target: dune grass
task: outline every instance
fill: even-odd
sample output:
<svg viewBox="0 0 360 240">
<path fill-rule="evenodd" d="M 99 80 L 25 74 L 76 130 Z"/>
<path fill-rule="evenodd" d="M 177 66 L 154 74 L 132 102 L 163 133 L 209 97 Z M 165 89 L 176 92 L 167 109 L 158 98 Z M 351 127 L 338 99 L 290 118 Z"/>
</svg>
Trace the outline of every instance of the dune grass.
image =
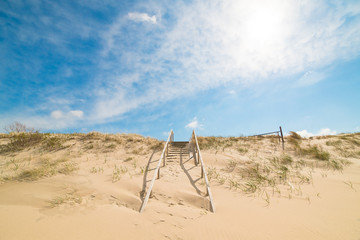
<svg viewBox="0 0 360 240">
<path fill-rule="evenodd" d="M 53 135 L 48 133 L 40 133 L 37 132 L 33 133 L 14 133 L 7 135 L 10 141 L 6 144 L 0 146 L 0 153 L 6 154 L 7 153 L 12 153 L 16 152 L 21 151 L 27 148 L 36 147 L 44 151 L 54 151 L 61 150 L 67 147 L 62 144 L 65 142 L 66 138 L 61 137 L 57 135 Z"/>
<path fill-rule="evenodd" d="M 33 181 L 37 180 L 41 178 L 53 176 L 57 174 L 69 174 L 77 170 L 78 168 L 77 164 L 70 162 L 70 160 L 66 158 L 62 158 L 55 160 L 51 160 L 50 158 L 46 157 L 41 159 L 37 167 L 29 168 L 31 169 L 26 169 L 22 171 L 16 175 L 11 178 L 11 180 L 22 181 Z"/>
<path fill-rule="evenodd" d="M 201 150 L 220 151 L 233 153 L 234 158 L 227 158 L 223 168 L 209 167 L 207 173 L 209 180 L 227 187 L 232 190 L 240 191 L 246 194 L 258 194 L 269 204 L 271 193 L 286 196 L 293 194 L 301 195 L 301 184 L 309 184 L 312 180 L 311 171 L 315 168 L 324 168 L 336 170 L 341 170 L 351 162 L 346 157 L 360 157 L 360 151 L 358 151 L 359 135 L 346 135 L 339 137 L 326 137 L 316 140 L 315 144 L 311 144 L 313 140 L 305 139 L 293 132 L 286 139 L 286 147 L 284 152 L 279 146 L 278 140 L 275 136 L 252 137 L 198 137 Z M 138 169 L 138 160 L 141 155 L 150 154 L 163 148 L 165 142 L 132 134 L 105 134 L 94 132 L 86 134 L 48 134 L 36 133 L 17 133 L 1 135 L 0 155 L 6 159 L 2 164 L 1 178 L 5 181 L 33 181 L 58 174 L 70 174 L 77 170 L 80 166 L 73 160 L 74 150 L 95 155 L 102 161 L 105 159 L 97 156 L 107 152 L 123 151 L 124 155 L 116 159 L 121 161 L 111 165 L 111 156 L 109 161 L 105 160 L 100 167 L 98 162 L 89 171 L 94 174 L 108 173 L 109 177 L 113 183 L 118 182 L 129 171 Z M 34 154 L 32 158 L 17 157 L 18 154 L 26 150 Z M 54 201 L 54 205 L 60 205 L 68 200 L 64 196 Z M 59 155 L 68 157 L 52 157 L 56 150 Z M 139 171 L 144 174 L 144 166 Z M 78 148 L 72 148 L 74 144 Z"/>
<path fill-rule="evenodd" d="M 306 196 L 302 196 L 301 184 L 310 184 L 312 181 L 312 174 L 314 168 L 329 169 L 338 171 L 342 171 L 351 161 L 327 150 L 332 147 L 337 147 L 345 145 L 355 147 L 358 142 L 349 140 L 351 137 L 347 136 L 346 139 L 339 140 L 334 137 L 324 137 L 319 140 L 324 142 L 314 142 L 317 144 L 311 144 L 311 141 L 320 139 L 305 139 L 296 133 L 292 132 L 285 138 L 287 146 L 283 152 L 278 146 L 278 139 L 273 136 L 255 137 L 223 138 L 205 137 L 201 138 L 201 144 L 205 149 L 214 150 L 219 149 L 219 146 L 224 147 L 230 146 L 229 151 L 234 150 L 242 155 L 237 159 L 226 160 L 226 164 L 224 168 L 220 169 L 213 167 L 208 168 L 208 176 L 210 181 L 223 184 L 224 182 L 228 183 L 227 187 L 232 190 L 243 192 L 245 194 L 256 194 L 269 204 L 271 193 L 282 197 L 291 198 L 296 196 L 306 200 Z M 269 146 L 275 147 L 271 152 Z M 232 141 L 232 144 L 228 144 L 227 141 Z M 352 152 L 356 155 L 356 150 Z"/>
<path fill-rule="evenodd" d="M 81 204 L 82 200 L 82 197 L 78 194 L 76 189 L 74 189 L 63 195 L 55 197 L 55 198 L 50 200 L 49 203 L 49 207 L 51 208 L 55 208 L 65 204 L 70 205 L 72 206 L 77 204 Z"/>
<path fill-rule="evenodd" d="M 109 152 L 126 151 L 124 164 L 129 161 L 136 171 L 138 164 L 136 158 L 140 155 L 150 154 L 163 148 L 163 141 L 134 134 L 104 134 L 96 132 L 86 133 L 56 134 L 33 132 L 17 132 L 8 134 L 1 134 L 0 151 L 0 181 L 34 181 L 42 178 L 49 177 L 59 174 L 70 174 L 79 169 L 79 164 L 75 162 L 83 154 L 93 154 L 98 155 Z M 119 171 L 123 175 L 125 166 L 120 166 L 114 170 L 114 180 L 118 179 L 117 174 Z M 92 173 L 100 173 L 104 172 L 104 167 L 100 166 L 89 170 Z M 25 157 L 28 153 L 31 157 Z M 104 164 L 107 164 L 106 159 Z"/>
<path fill-rule="evenodd" d="M 112 177 L 112 181 L 113 183 L 118 181 L 122 178 L 120 177 L 129 171 L 128 170 L 127 167 L 122 166 L 118 167 L 119 166 L 115 165 L 113 171 Z"/>
<path fill-rule="evenodd" d="M 1 181 L 34 181 L 46 177 L 50 177 L 59 174 L 63 174 L 67 175 L 70 174 L 78 169 L 78 165 L 69 159 L 70 158 L 63 157 L 52 159 L 48 156 L 44 156 L 34 160 L 35 159 L 30 158 L 18 159 L 13 158 L 6 162 L 2 167 L 2 171 Z M 2 174 L 7 168 L 7 174 Z"/>
</svg>

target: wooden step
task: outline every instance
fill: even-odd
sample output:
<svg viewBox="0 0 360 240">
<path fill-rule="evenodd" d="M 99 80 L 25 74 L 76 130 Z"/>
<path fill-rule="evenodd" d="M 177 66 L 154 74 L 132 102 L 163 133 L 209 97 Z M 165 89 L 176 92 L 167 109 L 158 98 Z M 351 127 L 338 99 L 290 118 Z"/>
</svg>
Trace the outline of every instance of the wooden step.
<svg viewBox="0 0 360 240">
<path fill-rule="evenodd" d="M 171 146 L 178 147 L 184 147 L 190 142 L 186 141 L 173 141 L 175 142 L 171 142 Z"/>
</svg>

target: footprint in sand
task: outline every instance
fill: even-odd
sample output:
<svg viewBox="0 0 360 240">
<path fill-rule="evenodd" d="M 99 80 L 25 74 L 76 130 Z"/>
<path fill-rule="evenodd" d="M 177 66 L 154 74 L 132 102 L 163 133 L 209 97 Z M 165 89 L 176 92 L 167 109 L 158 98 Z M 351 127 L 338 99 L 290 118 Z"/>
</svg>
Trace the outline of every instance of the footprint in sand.
<svg viewBox="0 0 360 240">
<path fill-rule="evenodd" d="M 162 219 L 158 221 L 153 223 L 154 224 L 156 224 L 161 223 L 166 221 Z"/>
</svg>

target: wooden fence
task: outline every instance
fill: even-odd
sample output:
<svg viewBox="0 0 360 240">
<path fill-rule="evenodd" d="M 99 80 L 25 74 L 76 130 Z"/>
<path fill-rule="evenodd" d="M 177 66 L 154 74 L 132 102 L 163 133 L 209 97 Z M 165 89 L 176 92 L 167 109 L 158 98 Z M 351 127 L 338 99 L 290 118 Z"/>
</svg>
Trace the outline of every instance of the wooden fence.
<svg viewBox="0 0 360 240">
<path fill-rule="evenodd" d="M 279 139 L 280 140 L 278 141 L 282 143 L 282 147 L 284 151 L 284 139 L 281 125 L 279 128 L 279 131 L 277 131 L 265 133 L 254 135 L 252 136 L 261 136 L 266 135 L 277 134 Z"/>
</svg>

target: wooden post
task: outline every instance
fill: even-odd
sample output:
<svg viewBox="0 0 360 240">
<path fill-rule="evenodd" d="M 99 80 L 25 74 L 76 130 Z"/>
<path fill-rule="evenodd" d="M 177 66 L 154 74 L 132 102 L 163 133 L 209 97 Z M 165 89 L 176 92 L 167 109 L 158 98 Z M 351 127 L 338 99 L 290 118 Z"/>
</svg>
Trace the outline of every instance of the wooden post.
<svg viewBox="0 0 360 240">
<path fill-rule="evenodd" d="M 193 147 L 192 151 L 192 155 L 194 159 L 194 165 L 198 166 L 196 165 L 198 165 L 196 157 L 195 148 Z"/>
<path fill-rule="evenodd" d="M 166 164 L 166 154 L 164 154 L 163 160 L 164 160 L 163 164 L 163 168 Z"/>
<path fill-rule="evenodd" d="M 157 179 L 161 178 L 160 177 L 160 166 L 157 173 Z"/>
<path fill-rule="evenodd" d="M 280 128 L 280 132 L 282 141 L 282 147 L 284 151 L 284 141 L 283 134 L 281 126 L 278 128 Z"/>
<path fill-rule="evenodd" d="M 203 165 L 201 163 L 201 178 L 205 177 L 204 176 Z"/>
</svg>

